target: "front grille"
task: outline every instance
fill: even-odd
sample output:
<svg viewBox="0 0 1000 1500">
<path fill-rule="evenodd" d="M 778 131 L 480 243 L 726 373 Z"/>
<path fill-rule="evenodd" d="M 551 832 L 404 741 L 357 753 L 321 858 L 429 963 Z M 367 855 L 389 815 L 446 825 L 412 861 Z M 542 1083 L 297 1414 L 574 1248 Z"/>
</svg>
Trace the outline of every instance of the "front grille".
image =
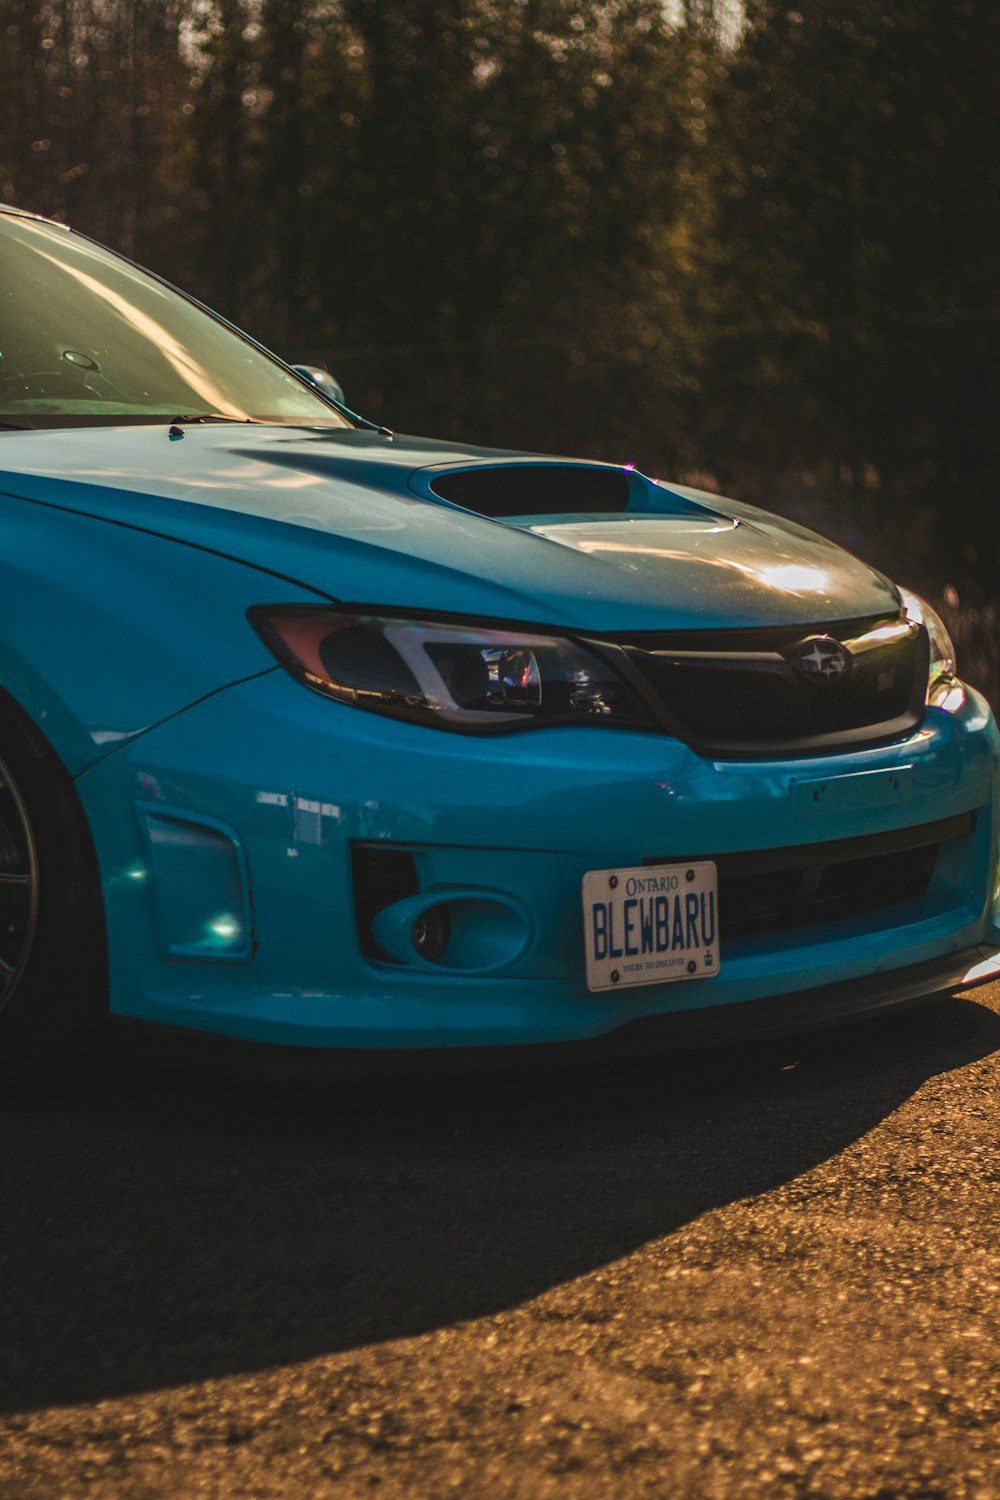
<svg viewBox="0 0 1000 1500">
<path fill-rule="evenodd" d="M 862 745 L 911 731 L 923 715 L 929 656 L 926 632 L 918 626 L 883 641 L 884 623 L 858 636 L 822 625 L 796 632 L 799 642 L 815 634 L 843 641 L 851 653 L 849 668 L 839 680 L 807 680 L 791 663 L 790 643 L 779 650 L 759 650 L 737 637 L 731 648 L 700 650 L 687 639 L 681 649 L 658 643 L 656 649 L 640 649 L 636 637 L 621 642 L 642 682 L 669 726 L 701 750 L 723 756 L 813 753 L 841 745 Z"/>
<path fill-rule="evenodd" d="M 875 911 L 921 896 L 930 883 L 943 844 L 971 833 L 976 816 L 971 812 L 934 823 L 873 836 L 782 849 L 733 854 L 685 856 L 714 859 L 718 872 L 720 935 L 723 939 L 838 920 Z M 676 855 L 644 860 L 647 865 L 678 862 Z"/>
</svg>

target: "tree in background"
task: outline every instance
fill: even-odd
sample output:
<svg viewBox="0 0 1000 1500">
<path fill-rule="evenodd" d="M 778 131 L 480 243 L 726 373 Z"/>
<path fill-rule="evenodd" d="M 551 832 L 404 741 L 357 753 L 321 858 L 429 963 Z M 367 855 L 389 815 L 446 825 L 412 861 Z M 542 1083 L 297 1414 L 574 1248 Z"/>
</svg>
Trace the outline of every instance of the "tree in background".
<svg viewBox="0 0 1000 1500">
<path fill-rule="evenodd" d="M 837 494 L 857 531 L 881 533 L 888 550 L 917 549 L 928 562 L 971 576 L 979 554 L 982 586 L 994 587 L 1000 528 L 993 498 L 1000 448 L 995 409 L 1000 327 L 996 272 L 1000 227 L 1000 96 L 995 83 L 1000 50 L 1000 9 L 984 0 L 961 0 L 944 8 L 931 0 L 857 0 L 832 6 L 822 0 L 795 0 L 797 8 L 758 0 L 747 7 L 747 28 L 715 95 L 716 150 L 710 157 L 714 258 L 719 290 L 708 380 L 716 419 L 709 446 L 729 472 L 760 483 L 779 475 L 802 476 Z"/>
<path fill-rule="evenodd" d="M 177 44 L 185 7 L 181 0 L 41 0 L 0 0 L 0 193 L 5 199 L 69 220 L 131 254 L 153 255 L 179 208 L 161 193 L 173 144 L 171 124 L 189 77 Z"/>
<path fill-rule="evenodd" d="M 7 199 L 66 218 L 187 286 L 290 357 L 325 359 L 359 408 L 405 429 L 635 461 L 654 473 L 701 475 L 762 501 L 809 505 L 864 552 L 893 564 L 904 546 L 931 582 L 995 590 L 1000 534 L 992 490 L 1000 456 L 994 410 L 1000 305 L 997 292 L 1000 6 L 984 0 L 472 0 L 33 0 L 0 0 L 0 191 Z"/>
</svg>

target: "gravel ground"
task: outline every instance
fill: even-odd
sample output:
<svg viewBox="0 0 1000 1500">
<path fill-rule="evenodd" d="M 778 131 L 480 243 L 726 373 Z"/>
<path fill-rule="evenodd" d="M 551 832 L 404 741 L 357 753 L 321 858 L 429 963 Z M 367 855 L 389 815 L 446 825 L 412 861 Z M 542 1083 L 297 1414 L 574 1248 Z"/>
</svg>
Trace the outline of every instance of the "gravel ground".
<svg viewBox="0 0 1000 1500">
<path fill-rule="evenodd" d="M 365 1084 L 237 1078 L 191 1058 L 164 1066 L 120 1048 L 81 1062 L 71 1081 L 6 1070 L 0 1113 L 4 1208 L 0 1221 L 0 1496 L 28 1500 L 141 1497 L 509 1497 L 820 1497 L 824 1500 L 993 1500 L 1000 1491 L 1000 1236 L 997 1092 L 1000 1079 L 1000 985 L 908 1015 L 797 1041 L 604 1069 Z"/>
</svg>

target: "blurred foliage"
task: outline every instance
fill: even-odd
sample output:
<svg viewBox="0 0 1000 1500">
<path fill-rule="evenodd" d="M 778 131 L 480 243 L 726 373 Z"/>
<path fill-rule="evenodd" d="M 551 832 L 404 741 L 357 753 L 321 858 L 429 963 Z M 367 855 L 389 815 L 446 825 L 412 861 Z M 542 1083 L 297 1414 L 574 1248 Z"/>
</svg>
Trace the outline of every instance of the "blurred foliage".
<svg viewBox="0 0 1000 1500">
<path fill-rule="evenodd" d="M 30 0 L 0 0 L 0 192 L 8 201 L 65 219 L 179 282 L 291 358 L 325 360 L 358 408 L 403 430 L 632 461 L 651 472 L 706 483 L 798 513 L 929 592 L 950 585 L 977 607 L 999 592 L 998 421 L 1000 185 L 1000 5 L 986 0 L 704 0 Z"/>
</svg>

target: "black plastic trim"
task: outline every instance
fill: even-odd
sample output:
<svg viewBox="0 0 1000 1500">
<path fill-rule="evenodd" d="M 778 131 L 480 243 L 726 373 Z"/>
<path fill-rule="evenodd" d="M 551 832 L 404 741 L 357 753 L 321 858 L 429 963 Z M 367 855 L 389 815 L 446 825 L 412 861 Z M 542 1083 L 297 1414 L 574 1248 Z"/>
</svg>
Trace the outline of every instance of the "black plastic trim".
<svg viewBox="0 0 1000 1500">
<path fill-rule="evenodd" d="M 969 834 L 975 825 L 976 811 L 969 811 L 942 820 L 863 836 L 762 850 L 730 853 L 673 853 L 659 857 L 647 857 L 642 863 L 647 866 L 701 860 L 716 860 L 728 875 L 767 874 L 808 866 L 837 864 L 939 844 Z"/>
<path fill-rule="evenodd" d="M 541 1066 L 590 1065 L 790 1035 L 892 1014 L 997 979 L 993 973 L 969 983 L 964 976 L 976 965 L 997 955 L 994 947 L 981 943 L 926 962 L 861 978 L 760 1000 L 667 1013 L 638 1019 L 600 1036 L 555 1043 L 390 1049 L 303 1048 L 250 1042 L 141 1022 L 122 1022 L 128 1029 L 159 1033 L 169 1047 L 182 1038 L 212 1048 L 254 1072 L 376 1077 Z"/>
<path fill-rule="evenodd" d="M 710 760 L 780 759 L 818 755 L 837 750 L 875 746 L 904 737 L 918 728 L 925 714 L 930 642 L 925 627 L 918 626 L 918 660 L 914 669 L 910 700 L 905 712 L 880 722 L 803 737 L 762 740 L 713 739 L 694 732 L 672 712 L 642 665 L 643 657 L 668 658 L 673 654 L 664 635 L 655 647 L 640 647 L 633 643 L 624 645 L 587 639 L 590 650 L 603 645 L 606 651 L 617 651 L 617 668 L 636 693 L 648 713 L 664 730 Z M 735 637 L 733 645 L 697 658 L 707 671 L 716 668 L 791 674 L 791 666 L 773 649 L 762 650 L 760 640 L 753 643 L 757 650 L 741 651 L 738 646 L 751 643 Z M 677 649 L 678 660 L 697 647 L 697 637 L 689 637 L 686 647 Z M 798 640 L 824 631 L 822 625 L 799 630 Z M 828 632 L 838 640 L 846 634 L 842 627 Z M 863 643 L 865 634 L 853 633 L 849 638 Z"/>
</svg>

